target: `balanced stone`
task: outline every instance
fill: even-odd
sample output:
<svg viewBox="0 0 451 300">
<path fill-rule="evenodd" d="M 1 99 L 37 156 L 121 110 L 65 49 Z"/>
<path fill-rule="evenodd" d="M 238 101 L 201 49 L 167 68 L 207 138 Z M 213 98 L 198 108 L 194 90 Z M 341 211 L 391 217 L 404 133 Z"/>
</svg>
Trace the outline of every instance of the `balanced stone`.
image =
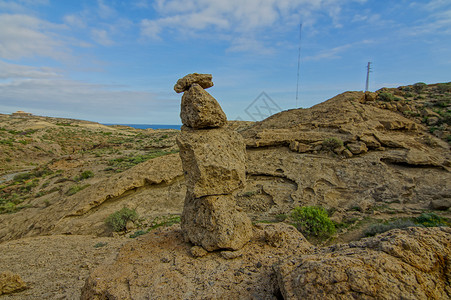
<svg viewBox="0 0 451 300">
<path fill-rule="evenodd" d="M 243 247 L 249 241 L 253 234 L 251 222 L 247 215 L 238 208 L 234 196 L 230 195 L 224 195 L 208 196 L 199 198 L 189 197 L 189 194 L 185 201 L 183 213 L 181 220 L 181 225 L 186 236 L 193 244 L 201 246 L 208 251 L 212 251 L 220 249 L 224 249 L 237 250 Z"/>
<path fill-rule="evenodd" d="M 227 125 L 227 119 L 218 102 L 194 80 L 194 74 L 191 74 L 176 83 L 175 91 L 185 91 L 182 98 L 180 115 L 183 125 L 180 136 L 177 138 L 187 189 L 182 217 L 181 226 L 185 239 L 197 246 L 201 246 L 208 251 L 222 249 L 237 250 L 243 247 L 250 239 L 253 233 L 251 221 L 245 213 L 237 206 L 235 197 L 233 193 L 244 186 L 245 180 L 245 168 L 246 148 L 244 139 L 236 132 L 222 126 Z"/>
<path fill-rule="evenodd" d="M 197 129 L 221 127 L 227 123 L 227 119 L 225 114 L 216 99 L 207 92 L 198 84 L 194 83 L 182 96 L 180 116 L 183 124 L 189 127 Z"/>
<path fill-rule="evenodd" d="M 182 133 L 177 139 L 177 143 L 179 147 L 188 193 L 192 194 L 195 198 L 212 195 L 230 194 L 236 190 L 244 186 L 245 176 L 245 144 L 243 139 L 240 134 L 225 128 L 218 128 L 207 130 L 195 130 L 182 126 Z"/>
<path fill-rule="evenodd" d="M 178 80 L 174 87 L 174 90 L 178 93 L 184 92 L 190 88 L 194 83 L 198 84 L 204 89 L 206 89 L 213 86 L 212 78 L 212 74 L 205 74 L 191 73 L 193 74 L 189 74 L 182 78 Z"/>
</svg>

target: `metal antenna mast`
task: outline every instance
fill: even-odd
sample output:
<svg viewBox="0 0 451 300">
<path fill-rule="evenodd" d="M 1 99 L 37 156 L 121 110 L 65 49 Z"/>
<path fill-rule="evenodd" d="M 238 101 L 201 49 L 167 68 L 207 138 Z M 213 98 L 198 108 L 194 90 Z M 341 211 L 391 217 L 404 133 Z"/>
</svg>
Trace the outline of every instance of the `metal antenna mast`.
<svg viewBox="0 0 451 300">
<path fill-rule="evenodd" d="M 365 92 L 369 90 L 369 75 L 371 71 L 371 62 L 368 62 L 367 69 L 366 85 Z"/>
<path fill-rule="evenodd" d="M 299 87 L 300 69 L 300 65 L 301 51 L 301 47 L 302 29 L 302 23 L 300 23 L 299 40 L 299 46 L 298 59 L 297 76 L 297 81 L 296 98 L 296 109 L 298 106 L 298 101 Z"/>
</svg>

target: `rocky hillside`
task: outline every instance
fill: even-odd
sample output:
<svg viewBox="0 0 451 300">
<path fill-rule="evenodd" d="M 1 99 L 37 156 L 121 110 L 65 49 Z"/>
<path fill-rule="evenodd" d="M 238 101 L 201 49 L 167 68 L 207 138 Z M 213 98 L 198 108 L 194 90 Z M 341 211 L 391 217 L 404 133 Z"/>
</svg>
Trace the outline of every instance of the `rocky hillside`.
<svg viewBox="0 0 451 300">
<path fill-rule="evenodd" d="M 229 122 L 228 126 L 241 134 L 246 141 L 246 187 L 237 193 L 238 203 L 255 223 L 289 222 L 290 211 L 296 206 L 319 205 L 326 208 L 338 232 L 328 240 L 309 240 L 315 244 L 332 245 L 341 242 L 352 243 L 338 247 L 345 258 L 353 241 L 358 240 L 377 226 L 397 226 L 397 222 L 414 220 L 426 212 L 445 219 L 451 218 L 451 155 L 449 137 L 450 92 L 447 84 L 417 85 L 380 90 L 375 93 L 347 92 L 308 109 L 296 109 L 282 112 L 256 123 Z M 191 247 L 168 238 L 179 236 L 178 225 L 164 230 L 166 236 L 145 234 L 164 223 L 176 223 L 181 212 L 186 191 L 181 163 L 174 140 L 179 131 L 157 131 L 105 126 L 87 122 L 36 117 L 18 119 L 0 114 L 0 140 L 3 181 L 0 185 L 0 246 L 6 249 L 3 262 L 10 261 L 8 268 L 0 264 L 0 271 L 8 269 L 20 274 L 32 289 L 16 294 L 18 299 L 32 299 L 33 291 L 45 292 L 15 254 L 21 241 L 37 246 L 48 234 L 59 240 L 69 239 L 55 252 L 65 252 L 77 237 L 91 236 L 90 243 L 82 243 L 89 261 L 99 249 L 93 246 L 100 242 L 111 244 L 110 253 L 116 253 L 120 244 L 129 240 L 129 236 L 146 235 L 126 248 L 112 267 L 131 268 L 129 274 L 134 279 L 133 254 L 154 266 L 156 261 L 176 261 L 161 266 L 162 272 L 189 272 L 178 268 L 178 254 L 181 261 L 198 267 L 196 262 L 184 254 Z M 261 224 L 256 231 L 254 250 L 262 254 L 260 268 L 248 261 L 246 267 L 241 269 L 213 260 L 212 264 L 234 271 L 217 291 L 228 291 L 227 287 L 237 283 L 251 294 L 275 298 L 298 293 L 289 281 L 312 267 L 308 264 L 319 264 L 316 256 L 297 269 L 290 265 L 281 265 L 276 274 L 272 266 L 276 261 L 273 254 L 280 251 L 280 259 L 288 261 L 296 247 L 309 250 L 313 245 L 288 241 L 289 248 L 279 246 L 291 239 L 280 234 L 281 227 L 273 232 Z M 138 216 L 117 233 L 105 221 L 110 215 L 125 207 L 136 212 Z M 106 291 L 113 294 L 107 279 L 98 283 L 92 275 L 86 284 L 83 295 L 101 295 Z M 210 273 L 206 272 L 186 284 L 199 286 L 191 290 L 193 295 L 215 297 L 204 292 Z M 359 247 L 365 251 L 380 251 L 373 242 L 361 242 Z M 114 283 L 115 270 L 102 268 L 93 274 L 108 274 Z M 48 285 L 47 290 L 64 295 L 67 290 L 60 286 Z M 86 276 L 84 270 L 80 278 L 73 279 L 74 286 L 82 286 Z M 438 242 L 445 247 L 449 242 L 449 231 L 443 231 L 444 238 Z M 259 286 L 252 288 L 253 282 L 267 282 L 267 290 Z M 244 261 L 257 254 L 244 252 L 240 257 Z M 32 267 L 36 272 L 47 267 L 43 262 Z M 354 287 L 346 284 L 342 289 L 351 295 Z M 139 287 L 141 293 L 147 293 L 140 282 L 129 285 Z M 158 254 L 152 259 L 145 256 L 150 250 Z M 333 253 L 318 247 L 319 253 Z M 146 245 L 149 239 L 156 245 Z M 273 257 L 269 261 L 265 251 Z M 415 235 L 417 231 L 402 234 Z M 121 285 L 116 291 L 123 293 Z M 54 265 L 59 263 L 49 258 Z"/>
</svg>

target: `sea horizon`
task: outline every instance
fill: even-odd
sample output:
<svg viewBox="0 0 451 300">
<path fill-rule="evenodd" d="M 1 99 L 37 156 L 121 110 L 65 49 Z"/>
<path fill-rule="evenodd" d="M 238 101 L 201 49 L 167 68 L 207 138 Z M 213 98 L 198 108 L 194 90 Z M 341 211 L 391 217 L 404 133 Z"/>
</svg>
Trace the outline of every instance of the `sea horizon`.
<svg viewBox="0 0 451 300">
<path fill-rule="evenodd" d="M 117 125 L 126 126 L 138 129 L 173 129 L 180 130 L 182 125 L 172 124 L 128 124 L 108 123 L 103 123 L 103 125 L 111 126 L 113 125 Z"/>
</svg>

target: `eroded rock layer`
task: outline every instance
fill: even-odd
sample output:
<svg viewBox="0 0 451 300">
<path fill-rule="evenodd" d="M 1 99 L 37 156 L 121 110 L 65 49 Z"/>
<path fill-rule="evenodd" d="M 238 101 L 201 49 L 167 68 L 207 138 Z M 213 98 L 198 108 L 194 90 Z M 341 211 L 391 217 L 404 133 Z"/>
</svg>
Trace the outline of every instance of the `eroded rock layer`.
<svg viewBox="0 0 451 300">
<path fill-rule="evenodd" d="M 276 268 L 277 277 L 284 299 L 435 299 L 451 299 L 451 228 L 414 228 L 405 230 L 393 230 L 382 235 L 347 244 L 340 244 L 318 250 L 314 253 L 289 259 L 280 263 Z"/>
</svg>

